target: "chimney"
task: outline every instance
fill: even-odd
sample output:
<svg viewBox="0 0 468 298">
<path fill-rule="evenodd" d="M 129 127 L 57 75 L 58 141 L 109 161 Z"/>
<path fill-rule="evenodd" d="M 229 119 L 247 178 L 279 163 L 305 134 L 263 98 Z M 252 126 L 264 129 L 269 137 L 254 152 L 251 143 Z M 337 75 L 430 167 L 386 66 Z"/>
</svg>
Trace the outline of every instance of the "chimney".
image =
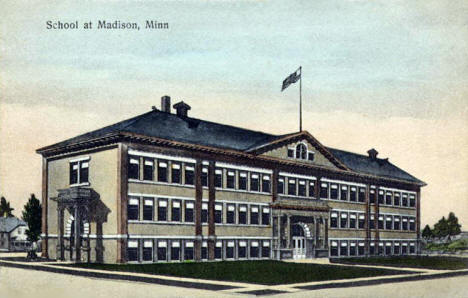
<svg viewBox="0 0 468 298">
<path fill-rule="evenodd" d="M 176 110 L 176 112 L 177 116 L 182 117 L 188 117 L 188 110 L 192 109 L 191 108 L 190 106 L 182 101 L 173 105 L 173 106 Z"/>
<path fill-rule="evenodd" d="M 161 111 L 163 112 L 170 113 L 171 111 L 171 101 L 170 96 L 166 96 L 168 95 L 161 97 Z"/>
<path fill-rule="evenodd" d="M 377 151 L 373 148 L 367 151 L 367 152 L 369 156 L 372 160 L 376 160 L 377 159 L 378 151 Z"/>
</svg>

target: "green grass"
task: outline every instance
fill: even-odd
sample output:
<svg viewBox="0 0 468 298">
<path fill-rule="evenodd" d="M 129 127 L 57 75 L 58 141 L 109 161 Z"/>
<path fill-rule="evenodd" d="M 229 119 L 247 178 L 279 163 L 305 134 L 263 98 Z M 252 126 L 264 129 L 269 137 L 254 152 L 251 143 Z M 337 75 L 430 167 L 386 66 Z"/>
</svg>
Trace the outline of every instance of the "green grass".
<svg viewBox="0 0 468 298">
<path fill-rule="evenodd" d="M 425 246 L 424 249 L 434 251 L 444 251 L 453 252 L 461 250 L 468 250 L 468 239 L 461 239 L 448 243 L 430 243 Z"/>
<path fill-rule="evenodd" d="M 346 264 L 390 266 L 399 267 L 422 268 L 428 269 L 445 270 L 468 269 L 468 258 L 429 256 L 394 256 L 392 257 L 380 257 L 358 258 L 334 259 L 333 262 Z"/>
<path fill-rule="evenodd" d="M 291 263 L 276 261 L 265 260 L 263 261 L 234 261 L 228 262 L 224 261 L 218 262 L 163 263 L 153 264 L 72 264 L 68 266 L 93 269 L 153 274 L 202 279 L 241 282 L 269 285 L 286 284 L 319 281 L 390 275 L 411 273 L 406 271 L 372 268 L 354 267 L 334 265 L 307 264 Z"/>
</svg>

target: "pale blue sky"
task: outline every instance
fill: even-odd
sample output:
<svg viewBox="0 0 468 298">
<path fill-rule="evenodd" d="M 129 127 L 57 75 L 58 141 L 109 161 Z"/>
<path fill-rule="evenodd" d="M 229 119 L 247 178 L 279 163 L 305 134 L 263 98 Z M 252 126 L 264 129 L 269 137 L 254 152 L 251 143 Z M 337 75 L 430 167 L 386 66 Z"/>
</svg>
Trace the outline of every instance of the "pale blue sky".
<svg viewBox="0 0 468 298">
<path fill-rule="evenodd" d="M 467 147 L 468 113 L 467 104 L 468 86 L 468 1 L 343 1 L 87 1 L 78 3 L 53 1 L 16 2 L 0 0 L 0 137 L 0 177 L 9 183 L 0 184 L 0 193 L 17 202 L 17 210 L 30 192 L 40 193 L 40 160 L 33 149 L 148 111 L 153 104 L 159 106 L 160 96 L 167 94 L 192 105 L 192 116 L 274 133 L 297 131 L 297 112 L 298 86 L 292 86 L 280 93 L 282 80 L 302 64 L 303 70 L 304 126 L 325 144 L 361 153 L 374 146 L 398 165 L 430 184 L 427 188 L 428 206 L 436 206 L 440 197 L 455 202 L 441 211 L 454 210 L 459 201 L 468 207 L 468 155 L 461 148 Z M 146 19 L 169 22 L 170 29 L 165 31 L 79 30 L 45 30 L 47 20 L 95 22 L 104 19 L 144 23 Z M 447 191 L 440 175 L 455 175 L 461 179 L 453 191 Z M 427 165 L 449 155 L 443 169 Z M 27 167 L 28 184 L 18 177 L 24 174 Z M 426 218 L 428 222 L 439 216 L 434 213 Z"/>
</svg>

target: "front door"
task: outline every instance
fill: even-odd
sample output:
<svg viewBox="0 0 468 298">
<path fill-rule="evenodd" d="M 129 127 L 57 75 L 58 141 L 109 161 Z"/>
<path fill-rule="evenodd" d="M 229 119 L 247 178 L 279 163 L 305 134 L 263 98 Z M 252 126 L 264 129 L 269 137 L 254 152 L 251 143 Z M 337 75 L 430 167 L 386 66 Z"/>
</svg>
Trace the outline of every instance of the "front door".
<svg viewBox="0 0 468 298">
<path fill-rule="evenodd" d="M 294 246 L 293 254 L 293 258 L 296 259 L 304 259 L 306 256 L 306 241 L 305 237 L 299 236 L 293 236 L 293 248 Z"/>
</svg>

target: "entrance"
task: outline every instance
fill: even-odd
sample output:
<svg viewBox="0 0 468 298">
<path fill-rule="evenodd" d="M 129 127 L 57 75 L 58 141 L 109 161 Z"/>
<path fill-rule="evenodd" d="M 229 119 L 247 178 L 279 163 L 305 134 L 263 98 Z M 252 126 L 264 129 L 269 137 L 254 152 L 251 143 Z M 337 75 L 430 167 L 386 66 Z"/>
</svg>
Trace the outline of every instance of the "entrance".
<svg viewBox="0 0 468 298">
<path fill-rule="evenodd" d="M 293 253 L 293 259 L 305 259 L 306 257 L 306 238 L 304 234 L 304 230 L 303 227 L 295 223 L 292 227 L 292 231 Z"/>
</svg>

